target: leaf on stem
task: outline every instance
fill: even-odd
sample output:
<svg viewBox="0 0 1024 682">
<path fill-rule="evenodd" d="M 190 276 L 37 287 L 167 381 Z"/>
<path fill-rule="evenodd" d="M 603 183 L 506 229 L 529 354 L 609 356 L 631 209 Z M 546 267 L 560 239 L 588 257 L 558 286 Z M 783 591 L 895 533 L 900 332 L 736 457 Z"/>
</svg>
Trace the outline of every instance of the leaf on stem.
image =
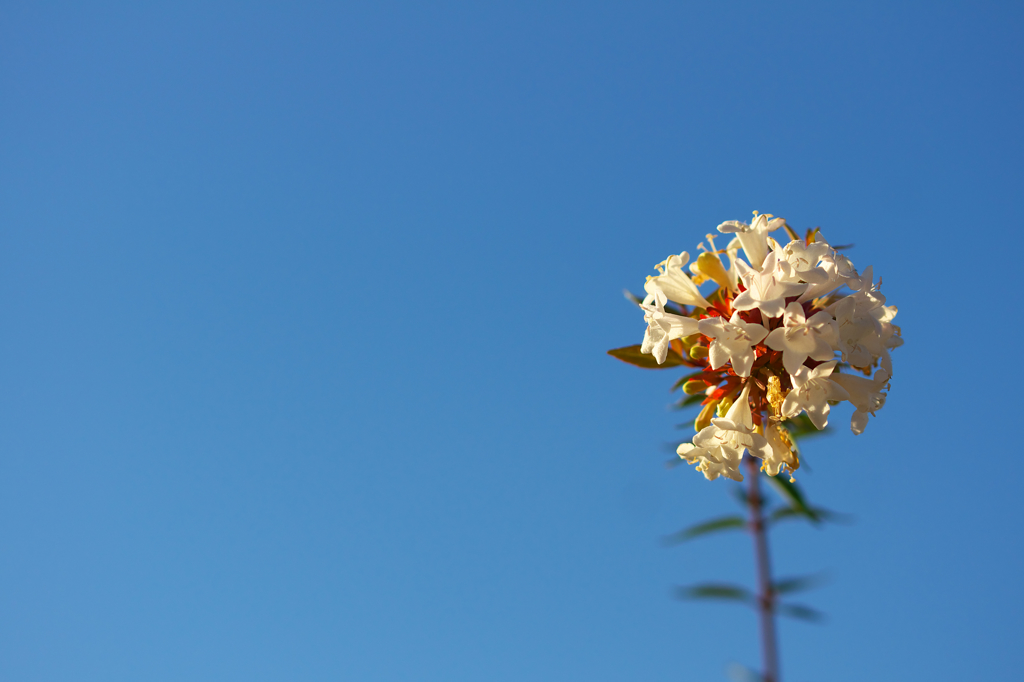
<svg viewBox="0 0 1024 682">
<path fill-rule="evenodd" d="M 721 531 L 742 529 L 746 527 L 746 522 L 741 516 L 731 515 L 710 520 L 694 525 L 668 536 L 664 540 L 665 544 L 674 545 L 708 534 Z"/>
<path fill-rule="evenodd" d="M 781 604 L 777 606 L 777 612 L 782 615 L 810 622 L 823 622 L 825 618 L 824 614 L 810 607 L 799 604 Z"/>
<path fill-rule="evenodd" d="M 750 604 L 754 603 L 754 597 L 750 591 L 740 586 L 716 583 L 704 583 L 695 585 L 677 587 L 675 593 L 677 598 L 687 600 L 717 599 L 735 601 Z"/>
<path fill-rule="evenodd" d="M 653 355 L 641 353 L 641 345 L 634 345 L 610 350 L 609 349 L 608 354 L 624 362 L 646 369 L 665 369 L 678 366 L 685 364 L 683 358 L 678 353 L 669 348 L 665 362 L 659 365 Z"/>
<path fill-rule="evenodd" d="M 838 513 L 821 507 L 810 507 L 816 517 L 811 522 L 851 523 L 853 518 L 850 515 Z M 769 518 L 769 522 L 773 523 L 790 519 L 810 519 L 804 512 L 788 507 L 783 507 L 774 511 Z"/>
<path fill-rule="evenodd" d="M 773 585 L 772 590 L 777 594 L 789 594 L 814 588 L 824 582 L 825 578 L 824 574 L 815 574 L 813 575 L 788 577 L 777 580 Z"/>
<path fill-rule="evenodd" d="M 805 516 L 814 523 L 819 523 L 821 519 L 817 511 L 808 506 L 802 493 L 797 485 L 782 476 L 766 476 L 767 480 L 786 501 L 794 512 Z"/>
<path fill-rule="evenodd" d="M 676 409 L 682 409 L 692 405 L 701 403 L 706 397 L 704 394 L 698 394 L 694 395 L 687 395 L 672 406 Z M 688 423 L 681 426 L 692 426 L 692 423 Z"/>
</svg>

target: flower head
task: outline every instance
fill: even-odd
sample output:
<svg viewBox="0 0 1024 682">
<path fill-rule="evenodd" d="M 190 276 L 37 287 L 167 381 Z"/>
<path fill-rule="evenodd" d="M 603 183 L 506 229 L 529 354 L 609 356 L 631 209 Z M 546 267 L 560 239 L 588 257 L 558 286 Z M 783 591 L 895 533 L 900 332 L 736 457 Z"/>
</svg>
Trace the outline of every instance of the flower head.
<svg viewBox="0 0 1024 682">
<path fill-rule="evenodd" d="M 891 351 L 903 344 L 900 328 L 893 323 L 898 309 L 888 304 L 870 266 L 860 274 L 850 260 L 832 248 L 815 228 L 802 240 L 780 219 L 756 214 L 751 225 L 730 221 L 717 226 L 720 232 L 736 235 L 723 250 L 717 250 L 710 234 L 699 258 L 686 270 L 688 252 L 671 256 L 656 266 L 659 274 L 648 278 L 642 303 L 646 328 L 640 350 L 664 364 L 672 342 L 680 352 L 680 363 L 699 370 L 680 382 L 684 392 L 702 401 L 692 441 L 681 444 L 676 452 L 710 479 L 723 477 L 741 481 L 740 464 L 745 454 L 762 459 L 762 470 L 771 475 L 795 471 L 801 463 L 785 422 L 805 413 L 816 429 L 826 428 L 832 404 L 846 400 L 856 407 L 850 425 L 855 435 L 863 432 L 869 417 L 884 406 L 892 372 Z M 784 226 L 792 239 L 785 245 L 770 238 L 768 233 Z M 870 377 L 838 372 L 840 361 Z M 697 288 L 714 284 L 719 288 L 705 298 Z"/>
</svg>

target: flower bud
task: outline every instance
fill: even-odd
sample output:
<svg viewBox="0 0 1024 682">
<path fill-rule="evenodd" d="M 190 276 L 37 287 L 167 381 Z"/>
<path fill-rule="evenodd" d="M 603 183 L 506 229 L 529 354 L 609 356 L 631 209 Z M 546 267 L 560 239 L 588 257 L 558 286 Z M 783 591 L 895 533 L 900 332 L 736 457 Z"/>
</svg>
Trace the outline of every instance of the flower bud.
<svg viewBox="0 0 1024 682">
<path fill-rule="evenodd" d="M 704 381 L 698 380 L 689 380 L 683 384 L 682 391 L 689 395 L 694 395 L 705 392 L 708 386 Z"/>
<path fill-rule="evenodd" d="M 706 346 L 699 345 L 695 345 L 689 350 L 689 355 L 692 359 L 696 360 L 701 359 L 708 357 L 709 352 Z"/>
<path fill-rule="evenodd" d="M 715 411 L 717 400 L 706 404 L 695 421 L 695 430 L 698 432 L 707 427 L 711 424 L 711 419 L 716 416 Z"/>
<path fill-rule="evenodd" d="M 691 271 L 696 271 L 705 278 L 712 280 L 724 289 L 729 289 L 729 280 L 728 275 L 720 260 L 716 255 L 709 252 L 703 252 L 691 266 Z"/>
</svg>

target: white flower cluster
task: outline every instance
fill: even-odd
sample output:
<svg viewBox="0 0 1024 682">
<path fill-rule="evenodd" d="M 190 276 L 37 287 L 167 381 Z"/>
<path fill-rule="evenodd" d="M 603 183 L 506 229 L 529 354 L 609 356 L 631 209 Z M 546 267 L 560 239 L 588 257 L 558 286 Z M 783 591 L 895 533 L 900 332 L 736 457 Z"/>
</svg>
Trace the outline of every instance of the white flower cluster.
<svg viewBox="0 0 1024 682">
<path fill-rule="evenodd" d="M 671 348 L 687 365 L 703 368 L 683 388 L 690 394 L 706 394 L 693 442 L 680 445 L 677 453 L 712 480 L 721 476 L 742 481 L 739 464 L 745 451 L 763 460 L 762 469 L 772 475 L 799 467 L 799 459 L 783 422 L 804 412 L 817 429 L 826 427 L 831 402 L 847 400 L 856 408 L 850 425 L 855 435 L 863 432 L 869 417 L 884 405 L 892 371 L 890 351 L 902 344 L 899 328 L 892 323 L 898 309 L 887 305 L 869 267 L 859 274 L 850 260 L 828 244 L 816 229 L 800 240 L 782 219 L 756 213 L 752 224 L 730 221 L 720 224 L 717 231 L 735 236 L 723 251 L 716 251 L 712 235 L 708 235 L 709 248 L 686 270 L 689 254 L 673 255 L 655 267 L 660 274 L 648 278 L 642 307 L 648 325 L 641 349 L 663 364 Z M 784 227 L 792 239 L 783 245 L 768 234 Z M 713 280 L 718 288 L 705 299 L 697 285 Z M 836 371 L 840 362 L 864 376 Z"/>
</svg>

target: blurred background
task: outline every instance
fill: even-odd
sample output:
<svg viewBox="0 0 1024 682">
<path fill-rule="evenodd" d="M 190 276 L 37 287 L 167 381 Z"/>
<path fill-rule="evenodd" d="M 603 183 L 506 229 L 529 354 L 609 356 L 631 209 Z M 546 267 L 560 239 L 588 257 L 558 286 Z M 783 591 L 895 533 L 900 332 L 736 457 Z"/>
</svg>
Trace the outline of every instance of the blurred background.
<svg viewBox="0 0 1024 682">
<path fill-rule="evenodd" d="M 709 580 L 754 582 L 750 540 L 738 532 L 668 549 L 661 538 L 701 519 L 735 510 L 729 485 L 665 463 L 691 431 L 669 407 L 675 372 L 642 371 L 606 356 L 605 350 L 640 342 L 645 323 L 620 292 L 639 289 L 657 261 L 697 245 L 720 221 L 773 212 L 800 230 L 817 225 L 862 268 L 872 264 L 903 330 L 889 402 L 859 438 L 849 433 L 850 406 L 836 409 L 833 436 L 807 442 L 800 481 L 813 502 L 854 515 L 856 523 L 822 529 L 784 525 L 771 538 L 779 576 L 827 570 L 831 582 L 800 600 L 829 614 L 826 624 L 781 623 L 783 680 L 1020 680 L 1024 621 L 1019 388 L 1022 141 L 1022 7 L 1016 3 L 336 3 L 7 3 L 0 20 L 0 679 L 15 680 L 725 680 L 728 666 L 760 664 L 755 615 L 739 606 L 675 601 L 674 586 Z"/>
</svg>

